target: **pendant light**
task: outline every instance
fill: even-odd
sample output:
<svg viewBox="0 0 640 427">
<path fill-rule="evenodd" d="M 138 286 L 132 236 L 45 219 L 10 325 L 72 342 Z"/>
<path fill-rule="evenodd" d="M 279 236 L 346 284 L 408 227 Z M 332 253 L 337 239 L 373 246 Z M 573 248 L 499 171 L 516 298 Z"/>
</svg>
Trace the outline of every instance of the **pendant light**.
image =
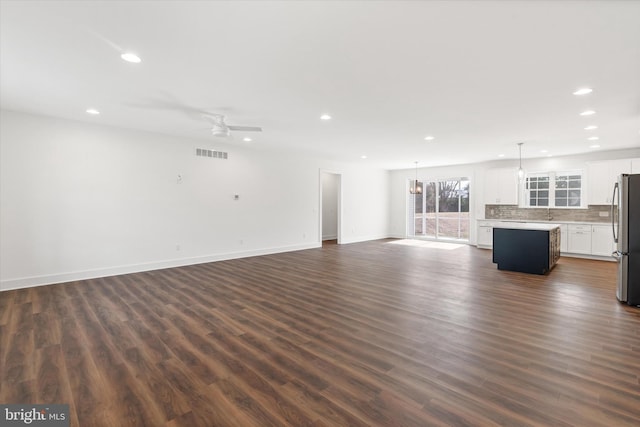
<svg viewBox="0 0 640 427">
<path fill-rule="evenodd" d="M 519 180 L 523 180 L 524 176 L 524 171 L 522 167 L 522 145 L 525 143 L 521 142 L 519 143 L 517 143 L 517 144 L 519 148 L 519 163 L 518 176 Z"/>
<path fill-rule="evenodd" d="M 415 180 L 411 183 L 409 191 L 410 191 L 410 194 L 422 194 L 423 190 L 422 186 L 419 182 L 418 179 L 418 161 L 415 161 Z"/>
</svg>

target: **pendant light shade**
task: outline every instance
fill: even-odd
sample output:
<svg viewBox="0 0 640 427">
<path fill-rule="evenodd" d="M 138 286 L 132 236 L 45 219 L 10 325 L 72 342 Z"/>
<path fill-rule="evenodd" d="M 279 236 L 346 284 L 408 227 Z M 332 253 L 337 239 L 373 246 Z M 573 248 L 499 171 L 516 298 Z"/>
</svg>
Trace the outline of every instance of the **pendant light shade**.
<svg viewBox="0 0 640 427">
<path fill-rule="evenodd" d="M 519 144 L 518 142 L 519 152 L 519 162 L 518 177 L 521 181 L 524 177 L 524 171 L 522 167 L 522 145 L 525 143 L 520 142 Z"/>
<path fill-rule="evenodd" d="M 410 194 L 422 194 L 423 190 L 422 185 L 418 180 L 417 173 L 418 175 L 418 169 L 417 171 L 418 166 L 418 162 L 416 160 L 415 163 L 415 180 L 411 182 L 409 192 L 410 190 Z"/>
</svg>

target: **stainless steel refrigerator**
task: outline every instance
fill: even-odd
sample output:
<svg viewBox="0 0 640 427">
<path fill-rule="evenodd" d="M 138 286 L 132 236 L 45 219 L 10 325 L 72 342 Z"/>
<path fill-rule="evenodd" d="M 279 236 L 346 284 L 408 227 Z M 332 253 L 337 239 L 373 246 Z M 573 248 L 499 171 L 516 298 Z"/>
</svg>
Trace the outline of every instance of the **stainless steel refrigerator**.
<svg viewBox="0 0 640 427">
<path fill-rule="evenodd" d="M 616 295 L 619 301 L 636 306 L 640 306 L 640 174 L 624 174 L 619 176 L 618 181 L 614 186 L 611 210 L 613 237 L 617 246 L 612 255 L 617 259 L 618 265 L 617 290 Z M 614 213 L 617 206 L 617 219 Z"/>
</svg>

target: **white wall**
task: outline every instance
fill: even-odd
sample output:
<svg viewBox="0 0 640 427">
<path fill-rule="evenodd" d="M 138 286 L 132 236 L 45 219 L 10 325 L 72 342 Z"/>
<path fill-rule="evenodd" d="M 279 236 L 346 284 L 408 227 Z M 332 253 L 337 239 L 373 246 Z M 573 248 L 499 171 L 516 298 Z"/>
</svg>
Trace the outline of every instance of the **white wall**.
<svg viewBox="0 0 640 427">
<path fill-rule="evenodd" d="M 484 203 L 483 199 L 485 170 L 493 168 L 512 167 L 518 167 L 518 160 L 499 160 L 488 162 L 465 165 L 418 169 L 418 179 L 422 180 L 443 178 L 470 177 L 470 243 L 475 244 L 476 240 L 476 219 L 484 219 Z M 586 171 L 586 163 L 592 161 L 640 157 L 640 148 L 633 149 L 609 151 L 597 151 L 579 155 L 532 159 L 523 159 L 523 169 L 528 172 L 555 171 L 569 169 L 581 169 Z M 408 189 L 408 179 L 415 179 L 415 169 L 391 171 L 390 176 L 390 236 L 399 238 L 406 237 L 406 205 Z"/>
<path fill-rule="evenodd" d="M 322 240 L 326 240 L 337 239 L 338 235 L 338 195 L 340 176 L 334 173 L 322 172 L 321 174 L 322 188 Z"/>
<path fill-rule="evenodd" d="M 326 169 L 341 173 L 343 190 L 343 243 L 387 237 L 389 224 L 388 172 L 356 164 L 341 163 L 260 150 L 250 147 L 186 139 L 6 111 L 0 113 L 0 290 L 260 254 L 316 247 L 320 245 L 319 227 L 319 170 Z M 229 151 L 229 160 L 207 159 L 195 156 L 195 147 Z"/>
</svg>

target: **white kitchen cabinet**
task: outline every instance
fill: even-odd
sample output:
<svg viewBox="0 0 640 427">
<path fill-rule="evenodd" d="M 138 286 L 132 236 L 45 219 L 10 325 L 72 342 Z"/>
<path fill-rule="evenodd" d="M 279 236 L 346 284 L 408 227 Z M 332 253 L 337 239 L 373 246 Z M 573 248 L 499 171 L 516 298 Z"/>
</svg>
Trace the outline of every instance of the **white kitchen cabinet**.
<svg viewBox="0 0 640 427">
<path fill-rule="evenodd" d="M 493 227 L 490 225 L 481 224 L 478 226 L 477 245 L 479 247 L 492 247 L 493 243 Z"/>
<path fill-rule="evenodd" d="M 567 252 L 570 253 L 591 255 L 592 237 L 592 225 L 580 225 L 568 224 L 568 231 Z"/>
<path fill-rule="evenodd" d="M 612 261 L 611 254 L 615 249 L 612 234 L 611 225 L 608 223 L 560 223 L 560 251 L 562 255 L 582 257 L 595 257 Z M 493 230 L 495 226 L 515 223 L 512 221 L 488 220 L 478 220 L 477 233 L 477 247 L 482 248 L 493 248 Z M 520 221 L 514 221 L 517 225 Z M 545 220 L 541 223 L 548 223 Z"/>
<path fill-rule="evenodd" d="M 640 174 L 640 158 L 633 158 L 635 159 L 631 159 L 631 173 L 636 174 Z"/>
<path fill-rule="evenodd" d="M 561 232 L 560 249 L 561 253 L 566 253 L 568 250 L 568 226 L 565 224 L 560 224 L 560 234 Z"/>
<path fill-rule="evenodd" d="M 611 203 L 613 188 L 618 176 L 623 173 L 631 173 L 632 167 L 632 159 L 619 159 L 617 160 L 590 162 L 587 165 L 587 203 L 590 205 L 607 205 Z"/>
<path fill-rule="evenodd" d="M 587 258 L 594 257 L 601 259 L 613 260 L 611 253 L 615 250 L 612 233 L 611 225 L 608 223 L 560 223 L 560 251 L 562 255 L 582 257 L 583 256 Z M 493 232 L 494 226 L 509 224 L 514 224 L 514 221 L 486 220 L 478 220 L 477 233 L 477 248 L 493 248 Z M 541 223 L 548 223 L 545 220 Z M 515 221 L 517 225 L 520 221 Z"/>
<path fill-rule="evenodd" d="M 601 256 L 610 256 L 614 249 L 612 229 L 611 225 L 604 224 L 602 225 L 592 225 L 591 254 Z"/>
<path fill-rule="evenodd" d="M 607 185 L 609 178 L 609 170 L 610 168 L 608 162 L 591 162 L 587 164 L 587 203 L 590 205 L 602 205 L 610 203 L 610 191 L 609 187 L 613 187 L 613 183 L 611 186 Z"/>
<path fill-rule="evenodd" d="M 518 182 L 517 169 L 513 168 L 499 168 L 486 170 L 484 186 L 484 200 L 486 204 L 518 205 Z"/>
</svg>

